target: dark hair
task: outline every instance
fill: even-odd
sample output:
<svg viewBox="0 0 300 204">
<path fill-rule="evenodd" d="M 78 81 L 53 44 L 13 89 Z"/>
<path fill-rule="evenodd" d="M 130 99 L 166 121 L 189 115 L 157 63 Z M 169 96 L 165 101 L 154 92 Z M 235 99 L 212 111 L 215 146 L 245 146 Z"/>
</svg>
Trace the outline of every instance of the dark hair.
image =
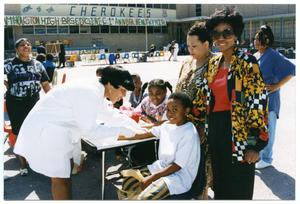
<svg viewBox="0 0 300 204">
<path fill-rule="evenodd" d="M 36 60 L 42 63 L 46 60 L 46 58 L 45 54 L 41 53 L 36 56 Z"/>
<path fill-rule="evenodd" d="M 167 81 L 165 81 L 161 79 L 155 79 L 151 80 L 148 84 L 148 82 L 143 85 L 142 90 L 146 89 L 148 85 L 148 90 L 152 87 L 157 87 L 166 91 L 167 89 L 168 88 L 172 94 L 173 90 L 172 92 L 172 85 Z"/>
<path fill-rule="evenodd" d="M 128 90 L 133 91 L 134 89 L 134 85 L 133 80 L 129 72 L 121 67 L 123 66 L 114 65 L 112 66 L 107 66 L 102 69 L 101 70 L 101 77 L 100 82 L 104 85 L 108 84 L 109 83 L 115 88 L 119 88 L 119 86 L 122 86 Z"/>
<path fill-rule="evenodd" d="M 195 23 L 189 30 L 187 34 L 187 35 L 191 36 L 193 35 L 198 36 L 198 39 L 203 43 L 207 41 L 209 42 L 209 46 L 210 44 L 211 46 L 212 42 L 211 36 L 204 22 L 197 22 L 199 23 Z"/>
<path fill-rule="evenodd" d="M 225 23 L 231 25 L 231 26 L 236 37 L 239 39 L 243 31 L 244 27 L 243 18 L 239 13 L 240 12 L 235 11 L 234 8 L 233 8 L 226 7 L 221 10 L 216 10 L 214 14 L 212 14 L 208 20 L 207 19 L 206 26 L 210 33 L 211 31 L 212 33 L 213 29 L 221 23 Z"/>
<path fill-rule="evenodd" d="M 271 46 L 274 42 L 274 37 L 271 27 L 267 25 L 263 25 L 259 28 L 261 29 L 257 32 L 258 36 L 258 39 L 260 43 L 260 44 L 268 46 Z"/>
<path fill-rule="evenodd" d="M 103 67 L 100 67 L 96 69 L 96 76 L 101 77 L 102 75 L 102 73 Z"/>
<path fill-rule="evenodd" d="M 19 44 L 24 41 L 27 42 L 31 43 L 30 42 L 27 38 L 21 38 L 15 41 L 15 48 L 18 48 Z"/>
<path fill-rule="evenodd" d="M 193 108 L 193 104 L 191 99 L 190 98 L 186 93 L 182 92 L 175 92 L 171 94 L 168 99 L 172 99 L 180 101 L 185 108 L 191 108 L 191 109 Z"/>
<path fill-rule="evenodd" d="M 49 53 L 49 54 L 46 55 L 46 60 L 52 61 L 54 59 L 53 55 Z"/>
<path fill-rule="evenodd" d="M 133 79 L 137 79 L 141 80 L 140 75 L 139 75 L 136 73 L 135 73 L 131 75 Z"/>
</svg>

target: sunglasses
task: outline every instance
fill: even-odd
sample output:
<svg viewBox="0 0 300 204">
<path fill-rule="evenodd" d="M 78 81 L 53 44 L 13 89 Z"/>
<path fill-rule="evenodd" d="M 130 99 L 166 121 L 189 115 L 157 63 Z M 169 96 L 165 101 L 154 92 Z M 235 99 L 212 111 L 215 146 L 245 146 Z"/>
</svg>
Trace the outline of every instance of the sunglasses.
<svg viewBox="0 0 300 204">
<path fill-rule="evenodd" d="M 216 31 L 218 30 L 213 30 L 211 34 L 212 38 L 215 40 L 219 39 L 222 35 L 224 39 L 228 39 L 232 37 L 234 34 L 234 33 L 231 29 L 227 28 L 221 32 Z"/>
</svg>

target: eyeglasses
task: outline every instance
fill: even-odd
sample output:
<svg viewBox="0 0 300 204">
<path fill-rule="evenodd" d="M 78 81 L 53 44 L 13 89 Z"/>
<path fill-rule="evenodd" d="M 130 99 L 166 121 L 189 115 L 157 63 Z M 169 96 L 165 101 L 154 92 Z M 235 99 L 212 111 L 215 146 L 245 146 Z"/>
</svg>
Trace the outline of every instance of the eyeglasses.
<svg viewBox="0 0 300 204">
<path fill-rule="evenodd" d="M 234 33 L 231 29 L 227 28 L 221 32 L 217 31 L 218 30 L 213 30 L 211 34 L 212 38 L 215 40 L 219 39 L 222 35 L 224 39 L 228 39 L 231 38 L 234 34 Z"/>
</svg>

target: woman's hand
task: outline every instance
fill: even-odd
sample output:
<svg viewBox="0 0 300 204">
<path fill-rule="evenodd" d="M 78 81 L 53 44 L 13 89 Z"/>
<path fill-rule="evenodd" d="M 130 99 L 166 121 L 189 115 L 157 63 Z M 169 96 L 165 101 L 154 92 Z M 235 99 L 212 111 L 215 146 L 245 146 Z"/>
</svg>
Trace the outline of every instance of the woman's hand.
<svg viewBox="0 0 300 204">
<path fill-rule="evenodd" d="M 259 157 L 259 153 L 257 151 L 253 150 L 246 150 L 245 157 L 245 161 L 249 163 L 249 164 L 254 163 L 257 161 L 258 161 Z"/>
<path fill-rule="evenodd" d="M 269 93 L 271 93 L 279 89 L 279 88 L 278 84 L 266 84 L 266 89 L 267 89 Z"/>
<path fill-rule="evenodd" d="M 117 140 L 131 140 L 134 138 L 132 137 L 128 137 L 123 135 L 119 135 Z"/>
</svg>

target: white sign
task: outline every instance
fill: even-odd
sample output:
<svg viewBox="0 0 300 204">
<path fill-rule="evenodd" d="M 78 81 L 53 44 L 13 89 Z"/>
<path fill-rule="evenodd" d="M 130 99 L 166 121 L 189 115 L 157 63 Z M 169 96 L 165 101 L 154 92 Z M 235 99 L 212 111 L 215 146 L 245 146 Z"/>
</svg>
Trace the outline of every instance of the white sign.
<svg viewBox="0 0 300 204">
<path fill-rule="evenodd" d="M 118 26 L 146 26 L 144 25 L 151 26 L 166 26 L 166 20 L 162 18 L 131 18 L 109 17 L 93 17 L 71 16 L 32 16 L 14 16 L 6 15 L 5 18 L 5 25 L 12 26 L 30 26 L 34 25 L 57 26 L 65 26 L 72 25 L 91 26 L 103 25 Z"/>
<path fill-rule="evenodd" d="M 176 10 L 172 9 L 160 9 L 152 8 L 130 7 L 109 6 L 95 5 L 83 5 L 77 4 L 79 5 L 53 4 L 22 4 L 20 12 L 21 16 L 70 16 L 93 17 L 106 17 L 139 18 L 164 18 L 169 20 L 176 19 Z"/>
</svg>

